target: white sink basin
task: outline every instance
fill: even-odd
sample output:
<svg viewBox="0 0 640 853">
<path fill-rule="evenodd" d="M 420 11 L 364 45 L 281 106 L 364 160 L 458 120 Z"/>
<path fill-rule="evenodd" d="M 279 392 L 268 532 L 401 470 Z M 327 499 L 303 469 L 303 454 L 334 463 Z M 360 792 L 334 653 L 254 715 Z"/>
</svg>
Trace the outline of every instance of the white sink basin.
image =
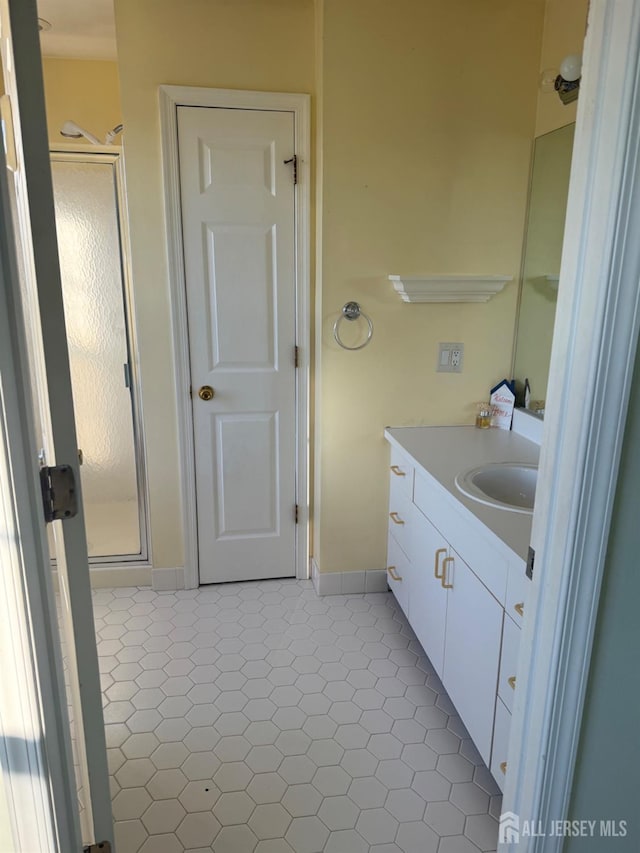
<svg viewBox="0 0 640 853">
<path fill-rule="evenodd" d="M 537 466 L 523 463 L 507 463 L 490 463 L 459 473 L 455 479 L 456 487 L 466 496 L 481 503 L 509 511 L 527 514 L 532 514 L 534 504 L 538 470 Z"/>
</svg>

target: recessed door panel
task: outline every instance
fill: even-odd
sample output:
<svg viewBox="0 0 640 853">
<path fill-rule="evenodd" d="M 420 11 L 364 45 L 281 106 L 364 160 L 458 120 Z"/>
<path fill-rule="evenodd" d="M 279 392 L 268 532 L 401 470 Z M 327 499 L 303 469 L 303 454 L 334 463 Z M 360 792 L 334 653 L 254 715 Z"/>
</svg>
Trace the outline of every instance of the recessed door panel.
<svg viewBox="0 0 640 853">
<path fill-rule="evenodd" d="M 273 413 L 220 416 L 216 418 L 217 485 L 218 503 L 217 511 L 218 538 L 230 538 L 242 536 L 264 537 L 278 535 L 278 446 L 277 414 Z"/>
<path fill-rule="evenodd" d="M 199 146 L 200 158 L 201 192 L 206 192 L 212 185 L 216 190 L 225 187 L 260 187 L 272 195 L 276 195 L 276 170 L 275 166 L 276 146 L 274 139 L 249 139 L 240 136 L 212 141 L 201 137 Z"/>
<path fill-rule="evenodd" d="M 276 225 L 267 226 L 228 225 L 206 227 L 206 246 L 209 276 L 210 330 L 211 369 L 224 368 L 229 370 L 256 369 L 269 370 L 275 367 L 275 338 L 274 315 L 276 307 L 275 287 L 277 280 L 275 264 Z M 238 334 L 238 323 L 243 323 L 243 334 Z"/>
</svg>

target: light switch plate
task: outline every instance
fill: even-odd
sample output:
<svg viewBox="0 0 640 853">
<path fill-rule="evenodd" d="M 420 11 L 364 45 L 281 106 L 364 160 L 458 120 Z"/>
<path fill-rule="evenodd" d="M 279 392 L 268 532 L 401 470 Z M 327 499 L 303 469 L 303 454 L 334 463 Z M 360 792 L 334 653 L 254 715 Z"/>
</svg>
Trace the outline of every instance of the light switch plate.
<svg viewBox="0 0 640 853">
<path fill-rule="evenodd" d="M 436 370 L 437 372 L 458 373 L 462 373 L 464 350 L 464 344 L 459 342 L 439 342 L 438 355 Z"/>
</svg>

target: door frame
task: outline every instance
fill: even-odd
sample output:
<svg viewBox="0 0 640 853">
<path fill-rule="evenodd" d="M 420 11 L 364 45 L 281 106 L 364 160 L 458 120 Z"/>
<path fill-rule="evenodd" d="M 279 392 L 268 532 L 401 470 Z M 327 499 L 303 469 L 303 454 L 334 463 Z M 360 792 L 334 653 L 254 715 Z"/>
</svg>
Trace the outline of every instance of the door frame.
<svg viewBox="0 0 640 853">
<path fill-rule="evenodd" d="M 0 752 L 3 781 L 0 796 L 7 796 L 0 824 L 4 839 L 13 841 L 11 849 L 42 851 L 80 850 L 82 845 L 60 639 L 55 617 L 56 610 L 44 522 L 37 461 L 37 432 L 28 391 L 31 381 L 18 276 L 13 257 L 14 245 L 7 191 L 4 150 L 0 144 L 0 207 L 3 223 L 0 233 L 0 531 L 5 533 L 0 544 L 0 612 L 3 616 L 0 658 L 3 674 L 0 695 Z"/>
<path fill-rule="evenodd" d="M 173 349 L 175 394 L 177 402 L 178 442 L 184 548 L 184 587 L 190 589 L 199 586 L 199 572 L 193 420 L 190 389 L 190 362 L 183 249 L 177 123 L 177 107 L 184 106 L 291 112 L 294 117 L 294 140 L 298 178 L 295 191 L 296 319 L 296 344 L 298 348 L 298 368 L 296 372 L 296 501 L 299 506 L 295 548 L 296 577 L 306 579 L 309 575 L 309 433 L 310 309 L 310 96 L 305 94 L 281 93 L 162 85 L 159 89 L 162 158 Z"/>
<path fill-rule="evenodd" d="M 640 110 L 637 95 L 640 85 L 640 6 L 633 0 L 596 0 L 590 7 L 574 147 L 551 362 L 538 485 L 532 532 L 535 568 L 522 631 L 518 681 L 523 686 L 515 694 L 503 808 L 506 831 L 512 815 L 548 828 L 551 821 L 567 819 L 579 745 L 602 582 L 628 408 L 628 395 L 640 332 L 640 247 L 634 237 L 640 228 Z M 560 836 L 508 836 L 498 849 L 515 853 L 560 853 L 566 840 Z"/>
<path fill-rule="evenodd" d="M 76 791 L 69 803 L 68 786 L 75 784 L 72 762 L 69 775 L 70 733 L 62 728 L 68 713 L 62 673 L 61 637 L 52 633 L 58 622 L 51 581 L 42 571 L 50 573 L 42 507 L 37 505 L 38 464 L 36 455 L 39 447 L 47 451 L 47 464 L 67 464 L 73 472 L 79 499 L 76 515 L 54 522 L 56 546 L 66 558 L 65 593 L 59 597 L 73 633 L 76 704 L 73 711 L 86 758 L 85 796 L 91 825 L 84 827 L 85 841 L 113 841 L 113 827 L 101 690 L 78 463 L 78 455 L 60 279 L 36 4 L 19 0 L 0 0 L 3 62 L 11 71 L 4 76 L 9 97 L 11 121 L 6 126 L 6 140 L 13 138 L 17 165 L 16 198 L 17 225 L 9 214 L 8 199 L 3 199 L 0 232 L 9 272 L 5 285 L 11 305 L 16 337 L 23 350 L 29 336 L 38 339 L 36 360 L 23 359 L 14 365 L 15 380 L 20 382 L 18 417 L 22 413 L 22 426 L 26 428 L 21 458 L 15 459 L 16 475 L 26 479 L 26 484 L 11 483 L 16 500 L 19 496 L 18 485 L 26 501 L 19 506 L 24 523 L 18 544 L 26 555 L 34 554 L 34 566 L 27 561 L 25 572 L 35 608 L 28 609 L 26 598 L 17 602 L 34 636 L 49 637 L 47 644 L 31 642 L 31 653 L 49 695 L 42 698 L 54 703 L 54 712 L 45 722 L 41 739 L 53 765 L 61 766 L 67 753 L 65 779 L 50 778 L 51 796 L 63 838 L 59 849 L 73 851 L 81 841 Z M 44 404 L 36 442 L 36 408 L 33 404 L 38 396 Z M 23 278 L 17 271 L 16 252 L 23 254 L 26 272 Z M 38 375 L 35 386 L 30 372 L 34 365 Z M 0 187 L 6 187 L 4 172 Z"/>
</svg>

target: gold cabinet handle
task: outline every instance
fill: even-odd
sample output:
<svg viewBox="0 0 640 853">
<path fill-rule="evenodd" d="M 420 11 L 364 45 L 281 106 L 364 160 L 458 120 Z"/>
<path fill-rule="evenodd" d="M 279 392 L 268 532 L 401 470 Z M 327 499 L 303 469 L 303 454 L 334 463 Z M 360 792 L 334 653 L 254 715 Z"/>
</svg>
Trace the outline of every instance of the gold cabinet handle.
<svg viewBox="0 0 640 853">
<path fill-rule="evenodd" d="M 514 690 L 516 689 L 516 676 L 512 676 L 507 679 L 507 681 L 510 687 Z"/>
<path fill-rule="evenodd" d="M 403 477 L 406 476 L 406 472 L 402 471 L 398 465 L 392 465 L 391 467 L 390 465 L 390 470 L 397 476 Z"/>
<path fill-rule="evenodd" d="M 443 560 L 442 567 L 443 565 L 443 570 L 441 578 L 441 584 L 444 589 L 453 589 L 453 584 L 447 582 L 447 563 L 454 563 L 454 557 L 448 557 Z"/>
<path fill-rule="evenodd" d="M 507 761 L 500 763 L 500 769 L 503 774 L 506 774 L 507 766 Z"/>
<path fill-rule="evenodd" d="M 215 395 L 215 391 L 211 386 L 207 385 L 203 385 L 198 392 L 198 396 L 204 401 L 210 401 Z"/>
<path fill-rule="evenodd" d="M 402 577 L 398 575 L 396 570 L 396 566 L 390 566 L 386 568 L 388 573 L 394 581 L 398 581 L 400 582 L 402 581 Z"/>
<path fill-rule="evenodd" d="M 434 575 L 436 579 L 441 580 L 442 578 L 442 574 L 439 574 L 438 570 L 439 566 L 439 561 L 440 555 L 447 552 L 447 548 L 440 548 L 435 551 L 435 556 Z"/>
<path fill-rule="evenodd" d="M 519 602 L 521 603 L 516 603 L 514 606 L 515 611 L 522 617 L 524 616 L 524 602 Z"/>
<path fill-rule="evenodd" d="M 400 520 L 398 513 L 394 511 L 395 512 L 390 512 L 389 515 L 393 522 L 398 525 L 404 525 L 405 523 L 401 518 Z"/>
</svg>

